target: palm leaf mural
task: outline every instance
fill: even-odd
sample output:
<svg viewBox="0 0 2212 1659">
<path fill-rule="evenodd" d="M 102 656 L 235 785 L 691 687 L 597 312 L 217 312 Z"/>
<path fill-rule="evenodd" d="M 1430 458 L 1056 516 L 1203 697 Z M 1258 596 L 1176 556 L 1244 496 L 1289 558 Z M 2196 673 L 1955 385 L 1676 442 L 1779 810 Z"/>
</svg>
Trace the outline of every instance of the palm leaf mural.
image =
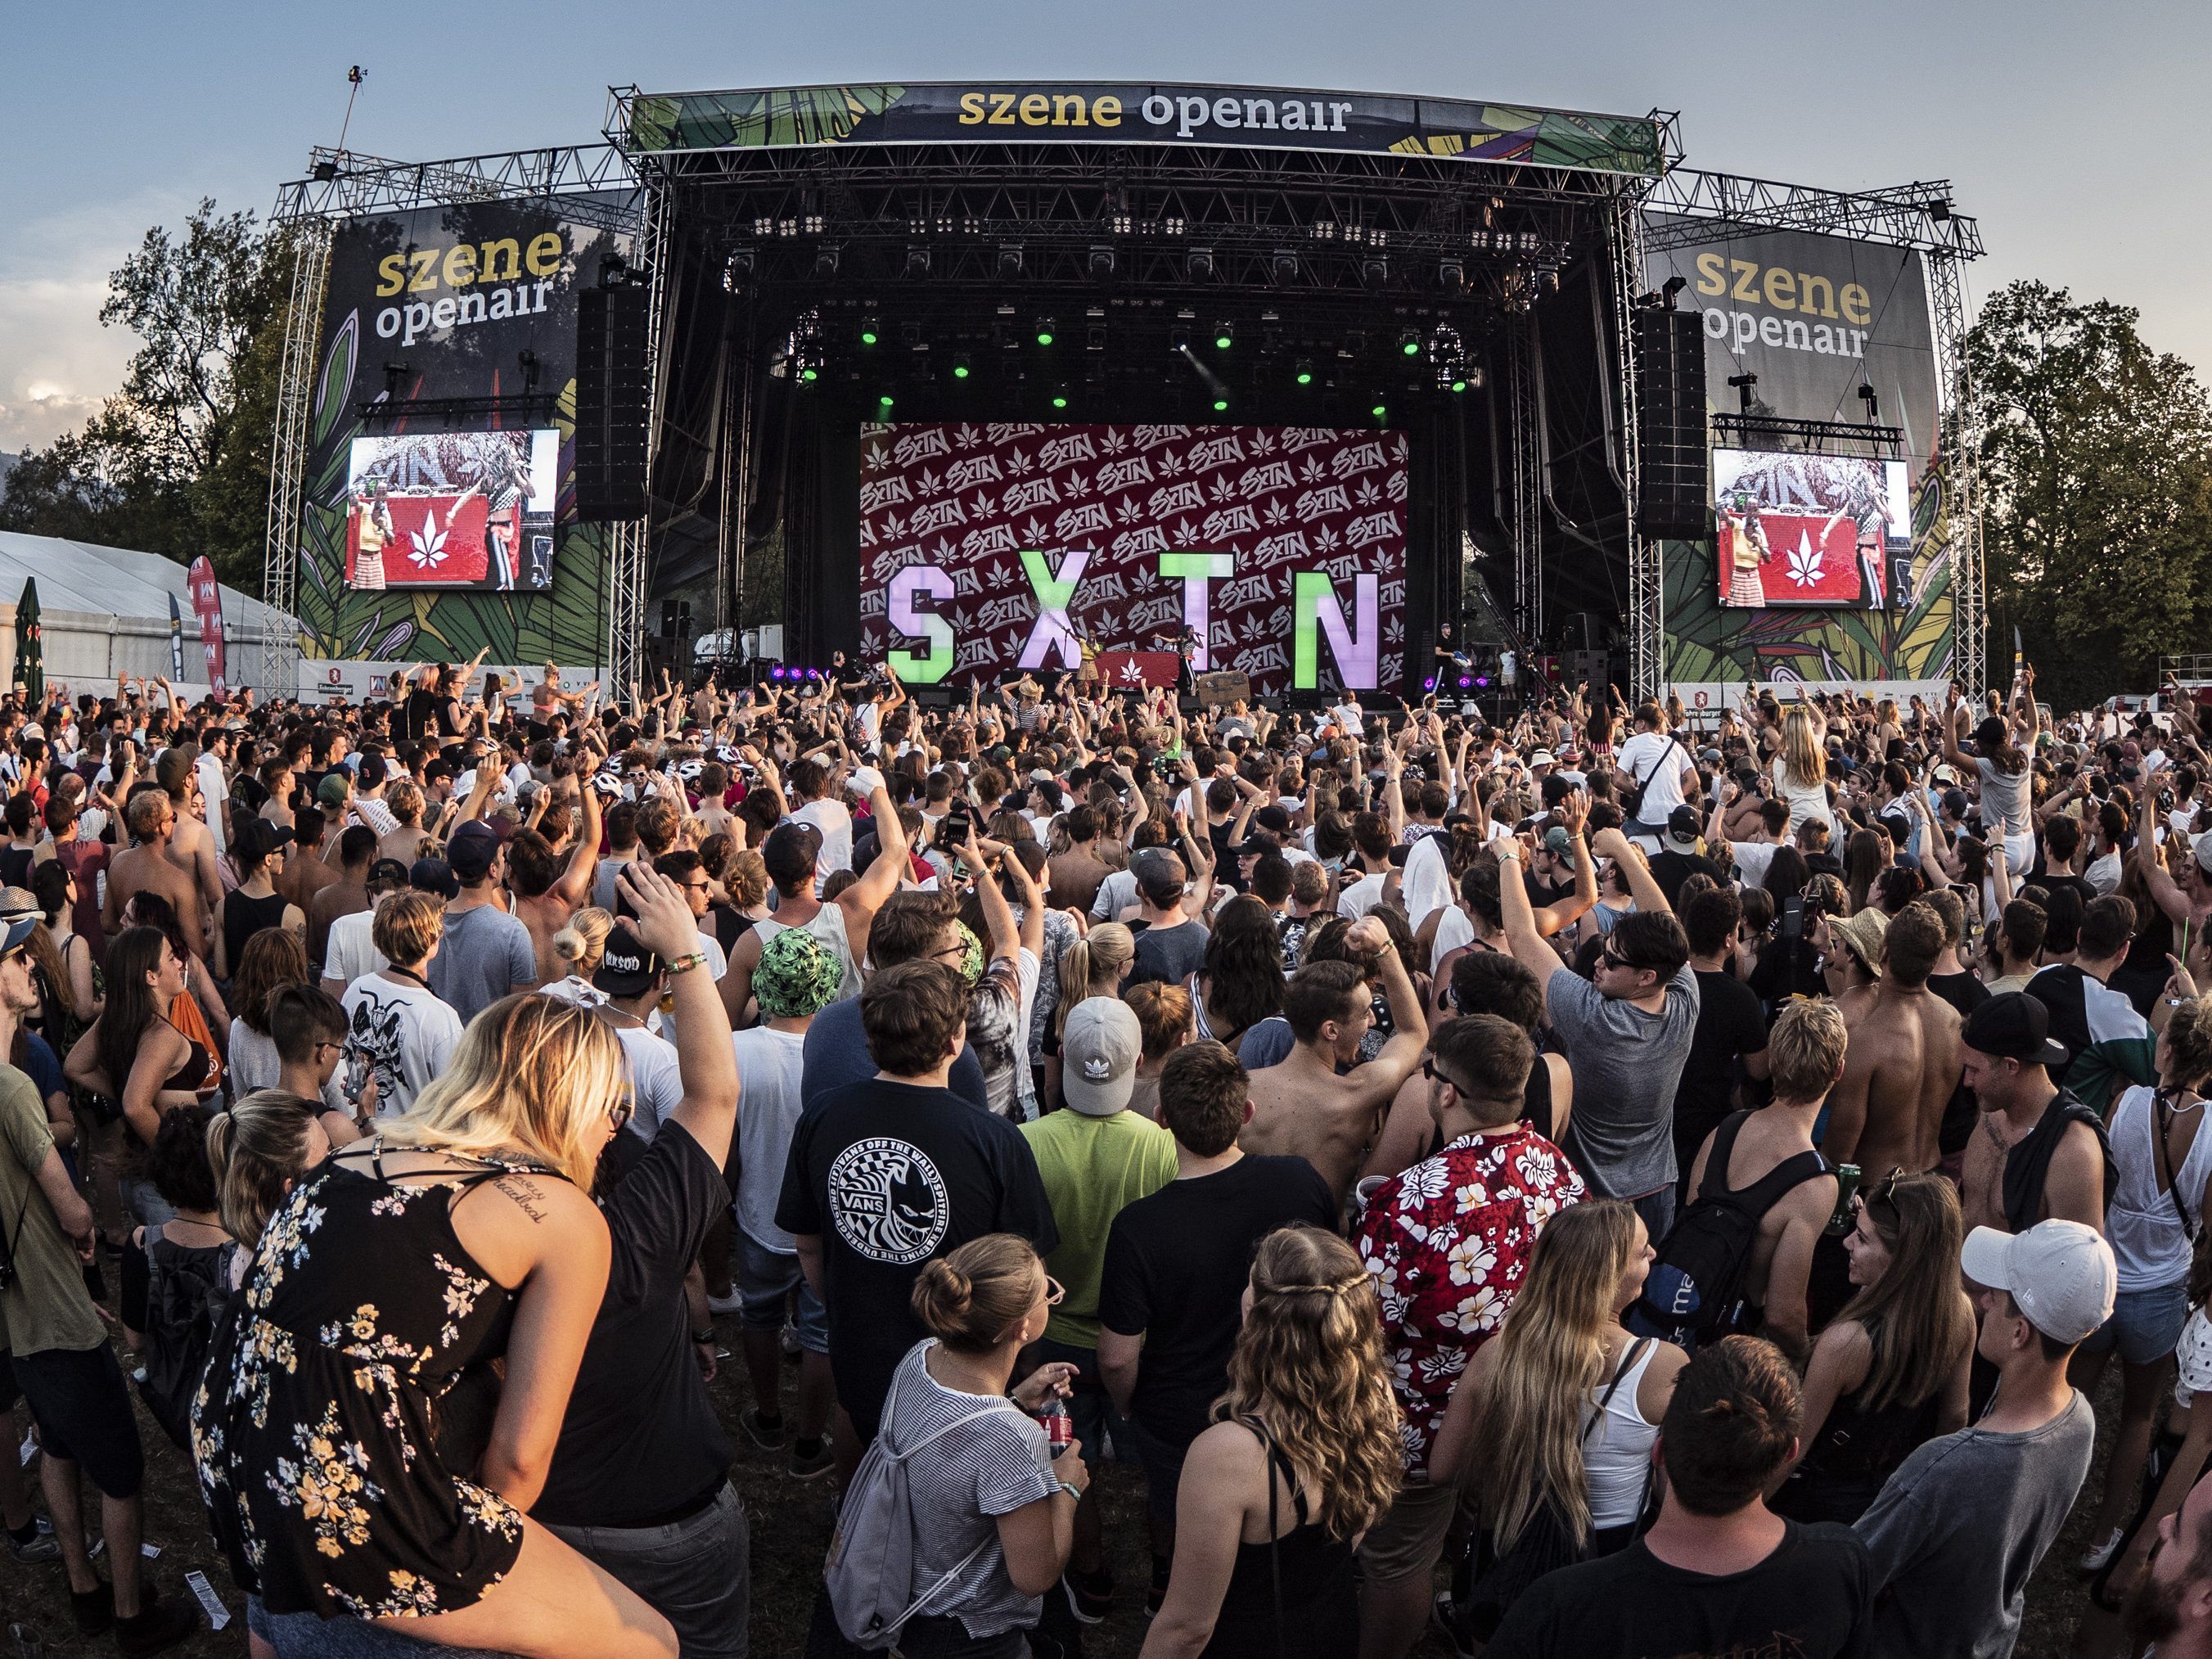
<svg viewBox="0 0 2212 1659">
<path fill-rule="evenodd" d="M 310 444 L 320 447 L 348 409 L 356 370 L 360 334 L 360 315 L 358 310 L 349 312 L 332 337 L 317 385 Z"/>
</svg>

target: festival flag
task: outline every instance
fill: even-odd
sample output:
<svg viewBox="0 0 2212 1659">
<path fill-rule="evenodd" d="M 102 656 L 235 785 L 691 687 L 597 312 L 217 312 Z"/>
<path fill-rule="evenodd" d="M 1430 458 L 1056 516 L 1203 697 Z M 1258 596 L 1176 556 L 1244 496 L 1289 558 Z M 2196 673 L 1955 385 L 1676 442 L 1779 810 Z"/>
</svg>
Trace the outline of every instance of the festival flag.
<svg viewBox="0 0 2212 1659">
<path fill-rule="evenodd" d="M 28 702 L 34 708 L 44 701 L 46 694 L 39 597 L 34 579 L 27 577 L 15 607 L 15 652 L 13 682 L 24 689 Z"/>
<path fill-rule="evenodd" d="M 188 573 L 188 581 L 199 629 L 205 665 L 213 696 L 219 702 L 226 698 L 226 653 L 220 586 L 209 557 L 204 555 L 193 560 Z"/>
</svg>

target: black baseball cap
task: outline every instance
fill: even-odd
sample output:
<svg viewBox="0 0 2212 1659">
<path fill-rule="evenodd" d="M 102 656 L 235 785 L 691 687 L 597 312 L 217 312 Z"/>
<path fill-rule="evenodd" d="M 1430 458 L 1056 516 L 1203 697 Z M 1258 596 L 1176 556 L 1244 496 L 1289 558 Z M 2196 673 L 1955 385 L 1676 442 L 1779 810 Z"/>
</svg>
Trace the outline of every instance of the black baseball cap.
<svg viewBox="0 0 2212 1659">
<path fill-rule="evenodd" d="M 593 987 L 612 997 L 626 999 L 640 994 L 655 984 L 665 967 L 658 955 L 642 945 L 629 927 L 618 923 L 610 930 L 599 966 L 592 975 Z"/>
<path fill-rule="evenodd" d="M 1962 1033 L 1964 1045 L 1982 1053 L 2049 1066 L 2066 1066 L 2071 1057 L 2067 1048 L 2048 1036 L 2049 1012 L 2041 1000 L 2022 991 L 1996 994 L 1975 1008 L 1966 1021 Z"/>
<path fill-rule="evenodd" d="M 450 900 L 457 897 L 460 890 L 459 884 L 448 863 L 443 859 L 425 857 L 417 859 L 408 872 L 407 881 L 410 888 Z"/>
<path fill-rule="evenodd" d="M 250 859 L 266 858 L 295 839 L 292 827 L 279 825 L 257 816 L 246 818 L 236 826 L 234 839 L 239 855 Z"/>
<path fill-rule="evenodd" d="M 498 833 L 483 822 L 472 820 L 461 825 L 448 842 L 447 861 L 453 874 L 464 884 L 480 882 L 487 875 L 501 846 Z"/>
</svg>

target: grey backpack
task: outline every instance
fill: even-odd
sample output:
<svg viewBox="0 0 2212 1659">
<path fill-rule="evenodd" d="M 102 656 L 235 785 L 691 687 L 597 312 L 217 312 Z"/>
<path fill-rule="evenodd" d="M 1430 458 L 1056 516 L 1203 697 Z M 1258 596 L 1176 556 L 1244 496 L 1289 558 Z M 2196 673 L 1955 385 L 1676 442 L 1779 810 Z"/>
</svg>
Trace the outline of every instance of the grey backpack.
<svg viewBox="0 0 2212 1659">
<path fill-rule="evenodd" d="M 966 1571 L 990 1542 L 990 1534 L 945 1574 L 918 1589 L 914 1583 L 915 1524 L 909 1491 L 908 1462 L 915 1452 L 955 1430 L 1001 1411 L 1024 1415 L 1010 1400 L 963 1414 L 905 1446 L 898 1444 L 895 1417 L 899 1389 L 895 1385 L 886 1403 L 877 1436 L 863 1457 L 842 1502 L 825 1565 L 826 1588 L 839 1626 L 846 1639 L 865 1650 L 889 1648 L 919 1608 Z"/>
</svg>

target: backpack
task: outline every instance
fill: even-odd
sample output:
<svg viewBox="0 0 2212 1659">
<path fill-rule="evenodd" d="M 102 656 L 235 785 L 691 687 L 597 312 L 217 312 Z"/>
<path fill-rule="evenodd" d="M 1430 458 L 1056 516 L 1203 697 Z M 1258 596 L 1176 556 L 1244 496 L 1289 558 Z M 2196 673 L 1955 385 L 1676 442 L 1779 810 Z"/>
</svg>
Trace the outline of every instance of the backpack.
<svg viewBox="0 0 2212 1659">
<path fill-rule="evenodd" d="M 908 1486 L 908 1460 L 921 1448 L 981 1418 L 1002 1411 L 1024 1416 L 1009 1400 L 964 1413 L 906 1445 L 897 1444 L 895 1416 L 899 1391 L 896 1382 L 885 1404 L 878 1434 L 860 1462 L 842 1504 L 823 1571 L 827 1591 L 839 1628 L 847 1640 L 865 1650 L 882 1650 L 895 1643 L 905 1625 L 927 1601 L 965 1571 L 991 1540 L 991 1533 L 941 1577 L 917 1590 L 913 1580 L 916 1528 Z"/>
<path fill-rule="evenodd" d="M 1696 1199 L 1679 1217 L 1658 1248 L 1643 1291 L 1625 1322 L 1635 1334 L 1663 1338 L 1694 1353 L 1700 1343 L 1715 1340 L 1736 1328 L 1747 1308 L 1743 1285 L 1761 1220 L 1772 1206 L 1798 1185 L 1831 1172 L 1831 1167 L 1817 1150 L 1797 1153 L 1745 1188 L 1731 1191 L 1725 1185 L 1735 1140 L 1750 1113 L 1739 1111 L 1726 1120 L 1717 1133 Z"/>
<path fill-rule="evenodd" d="M 240 1247 L 234 1242 L 214 1252 L 185 1251 L 179 1247 L 161 1248 L 161 1241 L 149 1241 L 148 1341 L 144 1372 L 137 1387 L 149 1413 L 179 1449 L 190 1449 L 191 1407 L 208 1365 L 216 1329 L 227 1314 L 231 1300 L 228 1285 L 232 1258 Z"/>
</svg>

